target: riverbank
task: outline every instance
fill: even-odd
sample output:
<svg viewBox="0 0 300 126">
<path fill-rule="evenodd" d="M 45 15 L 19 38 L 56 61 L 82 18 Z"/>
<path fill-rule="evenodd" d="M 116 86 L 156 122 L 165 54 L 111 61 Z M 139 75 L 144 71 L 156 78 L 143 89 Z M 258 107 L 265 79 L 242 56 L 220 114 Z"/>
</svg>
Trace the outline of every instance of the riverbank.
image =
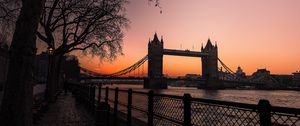
<svg viewBox="0 0 300 126">
<path fill-rule="evenodd" d="M 168 89 L 163 89 L 153 90 L 156 92 L 162 94 L 167 94 L 172 95 L 183 96 L 184 93 L 190 93 L 192 97 L 198 98 L 202 98 L 218 100 L 227 101 L 246 103 L 253 104 L 257 104 L 260 99 L 265 99 L 269 100 L 272 105 L 277 106 L 296 108 L 300 108 L 300 93 L 299 91 L 287 90 L 252 90 L 254 89 L 248 90 L 244 89 L 242 90 L 238 89 L 234 89 L 212 90 L 208 90 L 198 89 L 194 87 L 173 87 L 169 86 Z M 132 85 L 118 84 L 116 85 L 107 85 L 111 88 L 115 88 L 118 87 L 121 89 L 127 89 L 131 88 L 135 90 L 146 92 L 150 90 L 148 89 L 143 89 L 143 85 Z"/>
</svg>

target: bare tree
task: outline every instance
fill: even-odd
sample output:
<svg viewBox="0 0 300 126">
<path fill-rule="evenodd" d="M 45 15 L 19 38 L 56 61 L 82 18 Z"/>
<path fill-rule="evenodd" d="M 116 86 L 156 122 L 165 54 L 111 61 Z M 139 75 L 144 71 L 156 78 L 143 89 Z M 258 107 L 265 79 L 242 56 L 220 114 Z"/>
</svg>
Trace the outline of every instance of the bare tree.
<svg viewBox="0 0 300 126">
<path fill-rule="evenodd" d="M 4 90 L 4 94 L 1 107 L 1 117 L 0 122 L 1 126 L 32 126 L 32 96 L 33 92 L 32 83 L 33 76 L 32 75 L 32 69 L 36 51 L 36 30 L 37 30 L 41 12 L 44 4 L 44 0 L 22 0 L 22 7 L 19 15 L 16 22 L 15 29 L 10 49 L 10 55 L 9 68 L 7 80 Z"/>
<path fill-rule="evenodd" d="M 103 58 L 113 59 L 116 56 L 122 52 L 121 44 L 123 35 L 122 32 L 122 28 L 126 26 L 128 22 L 123 13 L 125 0 L 104 0 L 100 1 L 90 0 L 83 1 L 79 0 L 64 0 L 60 1 L 56 0 L 49 0 L 46 5 L 40 24 L 42 31 L 37 32 L 38 25 L 42 8 L 45 0 L 0 0 L 0 21 L 2 25 L 4 20 L 8 22 L 12 21 L 15 27 L 10 48 L 10 63 L 9 70 L 0 112 L 0 122 L 1 126 L 32 126 L 32 114 L 31 110 L 32 104 L 32 78 L 33 80 L 32 70 L 36 49 L 36 34 L 38 34 L 39 38 L 55 49 L 54 55 L 61 55 L 76 50 L 81 50 L 87 53 L 98 55 Z M 9 7 L 17 7 L 13 9 Z M 57 37 L 60 33 L 61 37 Z"/>
<path fill-rule="evenodd" d="M 61 58 L 64 54 L 77 50 L 81 51 L 85 54 L 90 54 L 98 56 L 102 59 L 107 59 L 111 60 L 122 53 L 122 47 L 123 29 L 128 25 L 128 21 L 125 16 L 125 10 L 124 5 L 128 2 L 125 0 L 48 0 L 45 5 L 45 8 L 40 21 L 40 27 L 37 33 L 38 37 L 50 47 L 54 49 L 52 62 L 50 63 L 52 67 L 49 80 L 51 84 L 48 91 L 50 98 L 52 98 L 56 87 L 53 83 L 56 83 L 58 73 L 59 73 Z M 52 101 L 55 99 L 49 99 Z"/>
<path fill-rule="evenodd" d="M 124 10 L 124 4 L 128 1 L 124 0 L 50 0 L 46 2 L 45 9 L 40 22 L 40 28 L 38 32 L 38 37 L 46 43 L 50 47 L 54 48 L 54 55 L 67 53 L 76 50 L 81 50 L 85 53 L 90 53 L 101 56 L 101 58 L 115 58 L 120 51 L 121 53 L 121 45 L 123 34 L 121 29 L 128 25 L 128 21 L 125 17 Z"/>
</svg>

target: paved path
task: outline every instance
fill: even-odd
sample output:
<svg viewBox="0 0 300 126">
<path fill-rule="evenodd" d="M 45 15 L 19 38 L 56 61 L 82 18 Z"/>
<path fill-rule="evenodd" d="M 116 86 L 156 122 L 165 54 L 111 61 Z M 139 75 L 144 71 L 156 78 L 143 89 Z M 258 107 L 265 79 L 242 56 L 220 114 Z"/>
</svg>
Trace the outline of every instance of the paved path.
<svg viewBox="0 0 300 126">
<path fill-rule="evenodd" d="M 41 119 L 36 126 L 94 126 L 95 124 L 94 117 L 89 113 L 86 110 L 83 106 L 75 102 L 75 99 L 70 92 L 66 95 L 64 93 L 60 93 L 62 94 L 58 96 L 58 98 L 56 102 L 49 105 L 49 109 L 46 112 Z"/>
</svg>

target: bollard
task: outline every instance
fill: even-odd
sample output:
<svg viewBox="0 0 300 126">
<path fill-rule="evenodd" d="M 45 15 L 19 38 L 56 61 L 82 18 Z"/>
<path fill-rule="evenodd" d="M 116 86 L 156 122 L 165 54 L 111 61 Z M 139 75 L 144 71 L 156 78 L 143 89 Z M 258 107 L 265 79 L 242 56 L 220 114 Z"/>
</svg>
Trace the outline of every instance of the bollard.
<svg viewBox="0 0 300 126">
<path fill-rule="evenodd" d="M 100 102 L 99 105 L 100 106 L 97 106 L 96 112 L 95 114 L 96 126 L 109 126 L 110 109 L 110 105 L 104 102 Z"/>
</svg>

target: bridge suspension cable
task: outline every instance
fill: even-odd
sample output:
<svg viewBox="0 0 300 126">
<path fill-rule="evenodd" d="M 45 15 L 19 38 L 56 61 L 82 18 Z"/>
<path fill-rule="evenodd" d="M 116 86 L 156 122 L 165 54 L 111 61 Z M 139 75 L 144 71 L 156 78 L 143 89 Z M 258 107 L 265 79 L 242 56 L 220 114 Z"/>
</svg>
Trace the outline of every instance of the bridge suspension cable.
<svg viewBox="0 0 300 126">
<path fill-rule="evenodd" d="M 230 69 L 223 61 L 218 58 L 218 60 L 221 64 L 222 67 L 225 68 L 225 71 L 231 74 L 235 74 L 235 72 Z"/>
<path fill-rule="evenodd" d="M 121 76 L 131 72 L 132 72 L 133 70 L 135 75 L 135 71 L 134 70 L 138 68 L 145 63 L 148 59 L 148 55 L 145 56 L 137 62 L 134 64 L 130 66 L 129 67 L 122 70 L 108 75 L 109 76 Z"/>
<path fill-rule="evenodd" d="M 219 68 L 220 73 L 221 73 L 223 81 L 224 80 L 236 80 L 238 78 L 235 72 L 228 67 L 222 60 L 218 58 L 219 63 L 220 61 L 221 67 L 221 68 Z M 225 71 L 224 73 L 222 68 L 224 68 L 225 70 Z"/>
<path fill-rule="evenodd" d="M 93 77 L 100 76 L 104 76 L 106 75 L 95 72 L 83 67 L 80 67 L 80 72 L 85 74 L 89 76 L 95 76 Z"/>
</svg>

